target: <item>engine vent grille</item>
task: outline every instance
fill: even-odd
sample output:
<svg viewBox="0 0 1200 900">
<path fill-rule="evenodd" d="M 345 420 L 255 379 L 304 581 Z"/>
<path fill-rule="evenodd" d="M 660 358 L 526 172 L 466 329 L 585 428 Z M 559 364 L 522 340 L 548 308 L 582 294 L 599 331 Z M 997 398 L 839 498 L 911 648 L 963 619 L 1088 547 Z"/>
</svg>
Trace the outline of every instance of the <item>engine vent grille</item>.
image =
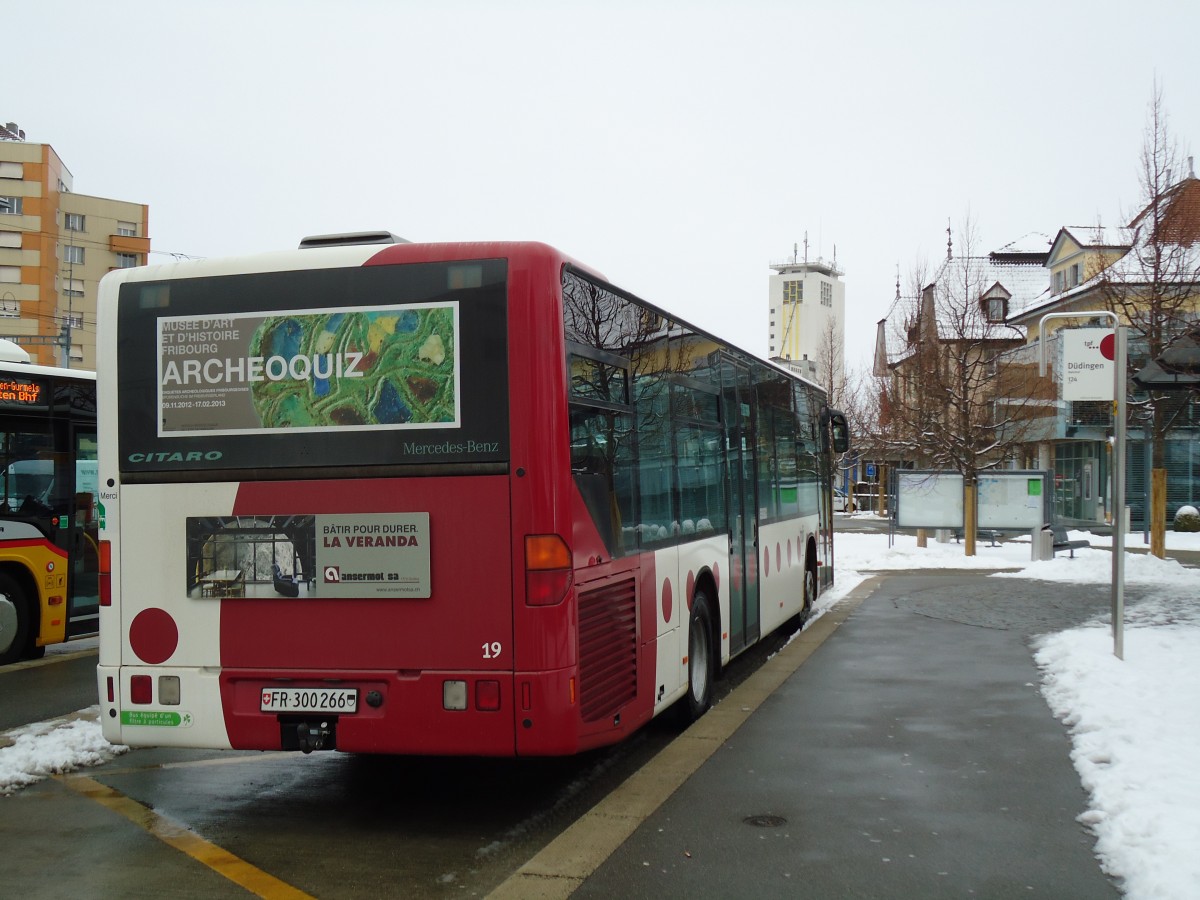
<svg viewBox="0 0 1200 900">
<path fill-rule="evenodd" d="M 637 671 L 636 581 L 631 577 L 579 594 L 580 696 L 583 721 L 592 722 L 615 715 L 621 707 L 636 697 Z"/>
</svg>

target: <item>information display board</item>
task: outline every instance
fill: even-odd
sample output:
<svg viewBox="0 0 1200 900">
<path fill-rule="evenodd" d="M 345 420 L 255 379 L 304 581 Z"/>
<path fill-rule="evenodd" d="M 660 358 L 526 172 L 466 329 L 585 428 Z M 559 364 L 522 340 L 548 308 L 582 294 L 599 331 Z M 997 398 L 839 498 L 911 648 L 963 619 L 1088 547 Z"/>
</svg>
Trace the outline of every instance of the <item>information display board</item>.
<svg viewBox="0 0 1200 900">
<path fill-rule="evenodd" d="M 963 477 L 960 473 L 948 471 L 914 471 L 899 472 L 897 482 L 897 526 L 902 527 L 925 528 L 960 528 L 964 525 Z"/>
<path fill-rule="evenodd" d="M 1047 473 L 1042 471 L 1010 470 L 982 473 L 978 476 L 977 519 L 978 527 L 1002 530 L 1030 530 L 1048 523 L 1049 519 L 1045 507 L 1047 495 Z"/>
</svg>

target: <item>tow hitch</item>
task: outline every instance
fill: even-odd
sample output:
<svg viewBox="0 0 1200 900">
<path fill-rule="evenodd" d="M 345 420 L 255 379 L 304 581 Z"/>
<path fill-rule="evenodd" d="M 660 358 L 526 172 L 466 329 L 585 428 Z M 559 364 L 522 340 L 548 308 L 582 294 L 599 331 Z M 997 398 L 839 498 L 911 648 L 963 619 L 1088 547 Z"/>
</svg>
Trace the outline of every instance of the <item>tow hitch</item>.
<svg viewBox="0 0 1200 900">
<path fill-rule="evenodd" d="M 336 720 L 325 720 L 316 722 L 282 723 L 281 742 L 283 749 L 297 749 L 306 754 L 316 751 L 336 749 Z"/>
</svg>

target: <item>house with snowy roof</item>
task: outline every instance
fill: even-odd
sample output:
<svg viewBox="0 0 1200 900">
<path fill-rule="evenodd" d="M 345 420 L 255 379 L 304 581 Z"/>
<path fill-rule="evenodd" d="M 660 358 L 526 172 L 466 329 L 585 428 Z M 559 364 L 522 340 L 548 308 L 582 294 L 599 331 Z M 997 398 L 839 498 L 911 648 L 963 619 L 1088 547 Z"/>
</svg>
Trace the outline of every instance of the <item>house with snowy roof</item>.
<svg viewBox="0 0 1200 900">
<path fill-rule="evenodd" d="M 1054 469 L 1056 516 L 1065 523 L 1082 525 L 1113 520 L 1109 437 L 1112 432 L 1111 404 L 1103 401 L 1068 401 L 1059 399 L 1062 365 L 1061 328 L 1108 326 L 1112 319 L 1088 313 L 1112 311 L 1128 326 L 1130 369 L 1136 371 L 1194 330 L 1200 320 L 1200 182 L 1192 170 L 1139 212 L 1125 227 L 1069 226 L 1059 229 L 1046 258 L 1050 289 L 1036 301 L 1010 315 L 1009 323 L 1025 332 L 1029 346 L 1007 353 L 1000 365 L 1032 367 L 1043 351 L 1053 364 L 1053 402 L 1044 407 L 1037 457 L 1039 468 Z M 1200 504 L 1200 395 L 1186 391 L 1152 394 L 1130 382 L 1126 472 L 1126 500 L 1133 526 L 1147 528 L 1153 468 L 1161 468 L 1165 478 L 1165 510 L 1168 521 L 1179 506 Z M 1159 465 L 1154 463 L 1152 444 L 1156 430 L 1163 438 Z M 1079 318 L 1056 318 L 1041 324 L 1047 314 L 1077 313 Z"/>
<path fill-rule="evenodd" d="M 1045 301 L 1050 289 L 1046 264 L 1051 241 L 1045 234 L 1032 233 L 984 255 L 955 255 L 949 242 L 947 256 L 918 297 L 904 297 L 899 290 L 887 316 L 878 323 L 873 373 L 882 380 L 879 440 L 871 452 L 884 466 L 953 468 L 966 473 L 1015 464 L 1024 468 L 1026 448 L 1020 436 L 1028 426 L 1028 417 L 1020 409 L 1038 387 L 1033 383 L 1013 383 L 995 368 L 995 360 L 1026 344 L 1025 329 L 1012 323 L 1012 317 Z M 996 402 L 1010 394 L 1022 399 L 1019 405 Z"/>
</svg>

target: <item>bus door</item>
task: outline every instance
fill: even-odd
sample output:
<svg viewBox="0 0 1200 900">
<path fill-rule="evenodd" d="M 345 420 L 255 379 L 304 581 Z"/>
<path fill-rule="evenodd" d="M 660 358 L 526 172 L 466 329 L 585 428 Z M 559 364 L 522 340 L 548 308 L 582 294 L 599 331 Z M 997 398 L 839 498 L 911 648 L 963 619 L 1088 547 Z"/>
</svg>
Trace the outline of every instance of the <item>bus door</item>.
<svg viewBox="0 0 1200 900">
<path fill-rule="evenodd" d="M 757 520 L 755 440 L 750 372 L 748 368 L 730 360 L 724 360 L 722 397 L 727 469 L 729 490 L 730 550 L 731 571 L 728 580 L 730 603 L 729 633 L 731 654 L 759 638 L 760 628 L 757 567 Z"/>
<path fill-rule="evenodd" d="M 72 426 L 70 439 L 72 444 L 71 458 L 74 462 L 74 493 L 71 499 L 69 519 L 66 523 L 70 570 L 68 581 L 68 610 L 67 637 L 95 632 L 98 628 L 99 582 L 98 530 L 99 526 L 98 463 L 98 446 L 95 426 Z"/>
</svg>

